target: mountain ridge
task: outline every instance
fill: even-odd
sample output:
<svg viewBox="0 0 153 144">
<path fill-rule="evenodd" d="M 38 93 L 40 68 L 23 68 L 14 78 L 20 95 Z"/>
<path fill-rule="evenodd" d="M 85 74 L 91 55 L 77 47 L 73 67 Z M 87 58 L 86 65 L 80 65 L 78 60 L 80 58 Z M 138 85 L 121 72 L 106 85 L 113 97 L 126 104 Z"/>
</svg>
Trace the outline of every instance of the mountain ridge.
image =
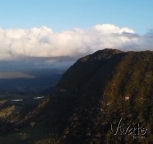
<svg viewBox="0 0 153 144">
<path fill-rule="evenodd" d="M 83 62 L 89 60 L 98 60 L 102 59 L 111 58 L 112 55 L 119 53 L 123 53 L 123 51 L 116 49 L 112 49 L 106 48 L 102 50 L 99 50 L 95 52 L 92 54 L 90 54 L 84 57 L 80 58 L 77 62 Z"/>
<path fill-rule="evenodd" d="M 90 139 L 94 143 L 93 139 L 96 139 L 97 143 L 108 143 L 117 142 L 121 138 L 125 143 L 130 141 L 133 142 L 133 141 L 140 142 L 140 139 L 133 140 L 129 137 L 125 138 L 121 136 L 115 137 L 110 133 L 110 127 L 109 123 L 113 121 L 113 122 L 117 124 L 117 119 L 118 119 L 124 116 L 124 120 L 128 119 L 130 121 L 127 123 L 133 125 L 129 122 L 142 122 L 148 129 L 147 141 L 152 135 L 151 130 L 149 127 L 152 123 L 148 122 L 152 119 L 153 105 L 148 101 L 152 100 L 151 94 L 153 94 L 152 86 L 153 86 L 153 51 L 143 51 L 137 52 L 133 51 L 127 52 L 123 52 L 119 50 L 105 49 L 79 59 L 76 63 L 67 70 L 57 85 L 57 91 L 56 95 L 60 97 L 63 94 L 65 103 L 70 102 L 65 99 L 71 99 L 71 103 L 73 103 L 72 112 L 69 116 L 73 119 L 67 124 L 67 128 L 71 125 L 70 129 L 71 133 L 67 134 L 65 139 L 62 139 L 65 143 L 72 142 L 72 138 L 77 130 L 78 136 L 77 134 L 73 143 L 79 143 L 82 138 L 85 141 L 90 141 Z M 88 129 L 92 130 L 90 138 L 86 138 Z M 101 129 L 106 128 L 105 134 L 101 134 L 103 133 Z M 60 89 L 64 89 L 66 91 L 61 93 Z M 73 120 L 77 118 L 79 122 Z M 96 125 L 96 120 L 100 124 Z M 107 135 L 109 135 L 110 139 L 107 139 Z M 83 132 L 82 136 L 78 135 Z M 86 119 L 83 118 L 86 114 Z M 145 102 L 144 99 L 148 99 Z M 98 137 L 96 135 L 102 135 Z M 99 140 L 103 138 L 105 140 Z M 77 123 L 79 124 L 76 128 Z M 93 121 L 90 119 L 95 119 Z M 76 115 L 74 116 L 74 112 Z M 94 126 L 96 129 L 94 130 Z"/>
<path fill-rule="evenodd" d="M 53 94 L 47 100 L 44 104 L 41 104 L 42 108 L 37 115 L 28 121 L 35 121 L 36 125 L 39 124 L 47 129 L 49 135 L 45 138 L 53 143 L 60 144 L 83 144 L 120 143 L 153 143 L 153 102 L 153 51 L 146 51 L 134 52 L 136 51 L 125 52 L 114 49 L 104 49 L 79 59 L 64 73 L 56 86 Z M 133 131 L 128 135 L 121 135 L 121 133 L 114 135 L 111 131 L 111 127 L 110 123 L 113 124 L 113 129 L 116 130 L 119 122 L 122 117 L 122 128 L 125 129 L 129 126 L 135 128 L 138 124 L 147 130 L 146 134 L 140 139 L 137 130 L 135 138 Z M 44 138 L 39 138 L 35 141 L 46 144 L 48 142 L 42 142 Z M 34 133 L 31 137 L 35 135 Z"/>
</svg>

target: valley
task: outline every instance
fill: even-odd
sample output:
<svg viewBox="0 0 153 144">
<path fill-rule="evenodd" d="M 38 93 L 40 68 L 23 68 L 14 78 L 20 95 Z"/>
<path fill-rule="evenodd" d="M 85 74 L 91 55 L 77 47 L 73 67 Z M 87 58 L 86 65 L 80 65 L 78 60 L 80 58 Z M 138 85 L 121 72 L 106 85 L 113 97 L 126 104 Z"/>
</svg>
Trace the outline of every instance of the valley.
<svg viewBox="0 0 153 144">
<path fill-rule="evenodd" d="M 52 92 L 49 87 L 42 92 L 31 92 L 33 91 L 25 92 L 19 91 L 14 93 L 9 91 L 1 91 L 1 98 L 0 103 L 1 107 L 0 116 L 1 123 L 0 128 L 0 143 L 13 144 L 19 143 L 44 144 L 92 144 L 99 144 L 104 143 L 108 144 L 113 143 L 117 144 L 120 143 L 124 144 L 129 143 L 135 144 L 136 143 L 145 143 L 143 144 L 153 143 L 153 122 L 152 124 L 153 116 L 153 105 L 152 100 L 153 88 L 152 90 L 153 82 L 153 51 L 126 52 L 115 49 L 103 49 L 79 59 L 64 73 L 63 72 Z M 145 131 L 138 132 L 143 128 Z M 19 100 L 17 101 L 11 101 L 13 100 Z"/>
</svg>

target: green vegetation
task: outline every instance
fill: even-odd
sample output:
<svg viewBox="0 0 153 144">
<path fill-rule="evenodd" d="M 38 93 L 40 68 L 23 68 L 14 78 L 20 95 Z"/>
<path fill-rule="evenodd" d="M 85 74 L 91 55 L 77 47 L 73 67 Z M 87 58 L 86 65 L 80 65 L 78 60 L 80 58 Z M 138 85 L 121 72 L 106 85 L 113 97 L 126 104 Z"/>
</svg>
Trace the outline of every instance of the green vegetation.
<svg viewBox="0 0 153 144">
<path fill-rule="evenodd" d="M 21 122 L 17 127 L 19 132 L 11 131 L 6 136 L 13 137 L 14 135 L 14 141 L 19 143 L 28 141 L 32 143 L 39 144 L 39 143 L 44 144 L 52 143 L 59 144 L 99 144 L 104 143 L 108 144 L 112 143 L 117 144 L 124 143 L 129 143 L 133 144 L 140 143 L 153 143 L 153 51 L 133 52 L 124 52 L 113 49 L 105 49 L 80 59 L 64 73 L 56 87 L 56 91 L 49 97 L 40 102 L 37 106 L 31 107 L 19 118 Z M 117 134 L 116 136 L 112 134 L 110 124 L 111 123 L 113 124 L 114 130 L 117 129 L 118 122 L 122 117 L 122 127 L 126 129 L 128 126 L 135 127 L 139 124 L 147 129 L 147 132 L 144 136 L 144 138 L 133 138 L 133 135 L 123 135 Z M 6 140 L 4 137 L 0 137 L 0 143 L 2 143 Z"/>
<path fill-rule="evenodd" d="M 59 102 L 62 94 L 67 104 L 72 96 L 71 102 L 74 106 L 66 109 L 72 109 L 68 119 L 70 119 L 66 127 L 65 125 L 65 130 L 69 129 L 68 133 L 63 130 L 63 135 L 66 135 L 61 141 L 65 143 L 79 143 L 83 141 L 88 143 L 87 141 L 95 143 L 128 143 L 126 142 L 135 143 L 142 143 L 153 142 L 151 139 L 153 136 L 150 125 L 152 125 L 153 103 L 152 104 L 153 96 L 153 88 L 152 90 L 153 82 L 153 52 L 149 51 L 139 52 L 122 52 L 118 50 L 105 49 L 88 56 L 80 59 L 64 74 L 57 86 L 57 89 L 64 88 L 68 91 L 63 94 L 57 91 L 58 100 Z M 111 122 L 117 125 L 117 123 L 121 117 L 124 118 L 124 123 L 125 127 L 131 125 L 129 126 L 134 126 L 135 124 L 140 122 L 142 125 L 148 129 L 147 134 L 144 139 L 133 139 L 132 136 L 127 136 L 123 137 L 119 135 L 117 136 L 112 135 L 110 128 L 110 122 Z M 59 119 L 63 119 L 61 118 L 65 116 L 59 116 Z M 74 91 L 77 87 L 77 92 Z"/>
</svg>

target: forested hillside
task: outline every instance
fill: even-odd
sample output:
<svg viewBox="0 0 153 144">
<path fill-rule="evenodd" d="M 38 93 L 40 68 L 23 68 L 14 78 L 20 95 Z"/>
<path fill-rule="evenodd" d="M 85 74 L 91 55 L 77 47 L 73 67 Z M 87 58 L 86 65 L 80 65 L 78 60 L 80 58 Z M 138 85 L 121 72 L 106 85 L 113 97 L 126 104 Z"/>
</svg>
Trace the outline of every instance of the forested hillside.
<svg viewBox="0 0 153 144">
<path fill-rule="evenodd" d="M 153 51 L 131 52 L 125 52 L 114 49 L 105 49 L 96 52 L 93 54 L 81 58 L 65 72 L 57 85 L 55 92 L 50 97 L 37 116 L 36 116 L 31 120 L 36 122 L 34 128 L 38 126 L 38 124 L 45 128 L 47 132 L 46 136 L 40 137 L 34 139 L 35 143 L 40 143 L 45 144 L 49 143 L 74 144 L 99 144 L 104 143 L 108 144 L 133 143 L 133 144 L 140 143 L 153 143 Z M 30 137 L 34 136 L 38 133 L 33 133 Z M 116 129 L 121 126 L 118 131 Z M 116 135 L 112 134 L 116 132 Z"/>
</svg>

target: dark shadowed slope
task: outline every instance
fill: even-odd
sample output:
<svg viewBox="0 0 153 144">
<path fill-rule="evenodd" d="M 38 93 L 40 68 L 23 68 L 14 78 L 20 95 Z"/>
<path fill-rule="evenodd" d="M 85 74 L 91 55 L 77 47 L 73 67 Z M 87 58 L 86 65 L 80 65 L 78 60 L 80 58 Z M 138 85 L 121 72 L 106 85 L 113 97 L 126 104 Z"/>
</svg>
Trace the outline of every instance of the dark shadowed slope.
<svg viewBox="0 0 153 144">
<path fill-rule="evenodd" d="M 114 49 L 103 49 L 105 50 L 98 51 L 93 54 L 87 56 L 80 59 L 64 73 L 56 88 L 56 90 L 50 98 L 50 100 L 39 113 L 35 119 L 34 119 L 36 123 L 40 123 L 47 128 L 48 134 L 45 139 L 50 139 L 50 142 L 70 144 L 86 144 L 90 143 L 94 144 L 107 143 L 124 143 L 153 143 L 153 77 L 153 51 L 133 52 L 124 52 Z M 112 122 L 114 133 L 117 128 L 118 122 L 122 117 L 122 128 L 126 129 L 129 126 L 138 128 L 138 124 L 146 129 L 147 129 L 146 134 L 140 138 L 132 134 L 138 134 L 138 129 L 134 132 L 131 130 L 128 135 L 121 135 L 120 130 L 117 135 L 112 135 L 110 124 Z M 36 140 L 42 142 L 45 137 Z"/>
<path fill-rule="evenodd" d="M 112 49 L 106 49 L 97 52 L 91 55 L 89 55 L 80 59 L 66 71 L 57 85 L 56 90 L 48 108 L 50 117 L 46 123 L 50 127 L 51 133 L 57 134 L 61 143 L 87 143 L 91 142 L 96 143 L 116 143 L 120 142 L 124 143 L 128 142 L 135 143 L 152 141 L 152 128 L 153 124 L 152 120 L 153 106 L 153 58 L 153 52 L 149 51 L 137 52 L 124 52 Z M 133 139 L 133 134 L 125 136 L 119 134 L 115 137 L 110 130 L 110 123 L 114 123 L 114 129 L 116 128 L 120 118 L 123 118 L 123 122 L 125 129 L 129 126 L 134 127 L 138 122 L 142 126 L 148 129 L 145 138 L 140 138 Z"/>
</svg>

